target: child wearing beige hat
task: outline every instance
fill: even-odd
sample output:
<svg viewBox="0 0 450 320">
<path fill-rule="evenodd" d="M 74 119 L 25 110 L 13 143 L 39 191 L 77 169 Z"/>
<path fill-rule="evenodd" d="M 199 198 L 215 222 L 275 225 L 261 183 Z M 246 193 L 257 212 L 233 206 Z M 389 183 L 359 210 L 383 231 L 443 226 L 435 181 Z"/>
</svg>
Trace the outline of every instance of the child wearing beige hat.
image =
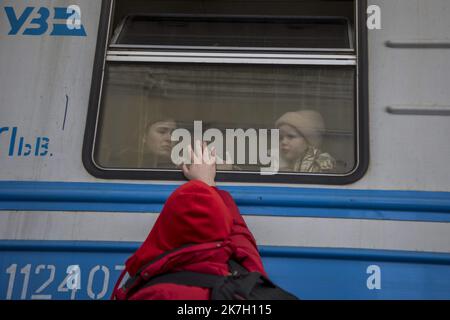
<svg viewBox="0 0 450 320">
<path fill-rule="evenodd" d="M 285 171 L 316 173 L 327 172 L 332 171 L 335 167 L 335 160 L 330 154 L 322 152 L 320 149 L 322 142 L 322 138 L 325 128 L 324 121 L 320 113 L 312 110 L 301 110 L 294 112 L 289 112 L 280 117 L 275 124 L 276 128 L 280 130 L 280 170 Z"/>
</svg>

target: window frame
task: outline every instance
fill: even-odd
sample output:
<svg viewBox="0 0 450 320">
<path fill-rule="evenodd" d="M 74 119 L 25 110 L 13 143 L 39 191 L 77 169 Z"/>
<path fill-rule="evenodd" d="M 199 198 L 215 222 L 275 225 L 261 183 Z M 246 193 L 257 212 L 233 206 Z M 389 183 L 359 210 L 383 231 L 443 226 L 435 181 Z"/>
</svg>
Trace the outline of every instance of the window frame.
<svg viewBox="0 0 450 320">
<path fill-rule="evenodd" d="M 355 65 L 355 100 L 356 106 L 354 123 L 355 141 L 355 167 L 351 172 L 346 174 L 281 172 L 272 176 L 262 175 L 258 172 L 238 171 L 218 171 L 216 181 L 225 182 L 308 184 L 341 185 L 353 183 L 362 178 L 368 169 L 369 159 L 368 102 L 368 60 L 367 29 L 365 25 L 367 0 L 355 0 L 355 30 L 354 57 L 348 54 L 348 49 L 330 49 L 334 52 L 330 54 L 318 53 L 322 50 L 310 50 L 302 52 L 292 52 L 288 54 L 236 52 L 230 53 L 215 52 L 205 50 L 185 51 L 167 49 L 163 51 L 146 52 L 141 50 L 131 51 L 123 50 L 115 44 L 111 45 L 112 50 L 108 50 L 113 36 L 112 21 L 114 14 L 115 0 L 102 0 L 101 14 L 97 40 L 97 44 L 83 147 L 82 161 L 87 171 L 96 178 L 105 179 L 134 180 L 164 180 L 181 181 L 186 180 L 180 170 L 166 169 L 129 169 L 103 168 L 95 163 L 94 154 L 103 87 L 104 75 L 107 62 L 166 62 L 181 63 L 185 62 L 204 63 L 241 63 L 264 64 L 271 63 L 305 65 L 348 65 L 349 61 Z"/>
</svg>

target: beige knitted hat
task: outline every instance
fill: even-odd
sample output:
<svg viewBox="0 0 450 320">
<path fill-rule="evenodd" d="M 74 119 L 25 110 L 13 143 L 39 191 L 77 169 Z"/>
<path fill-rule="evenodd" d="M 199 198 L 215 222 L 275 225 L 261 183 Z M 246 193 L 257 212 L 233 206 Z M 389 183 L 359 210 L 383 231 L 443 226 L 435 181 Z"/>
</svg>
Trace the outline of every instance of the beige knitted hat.
<svg viewBox="0 0 450 320">
<path fill-rule="evenodd" d="M 301 110 L 294 112 L 289 112 L 285 114 L 277 120 L 275 124 L 277 129 L 281 127 L 284 123 L 293 127 L 302 134 L 309 143 L 315 147 L 320 147 L 322 140 L 322 136 L 324 132 L 325 127 L 323 118 L 318 112 L 311 110 Z"/>
</svg>

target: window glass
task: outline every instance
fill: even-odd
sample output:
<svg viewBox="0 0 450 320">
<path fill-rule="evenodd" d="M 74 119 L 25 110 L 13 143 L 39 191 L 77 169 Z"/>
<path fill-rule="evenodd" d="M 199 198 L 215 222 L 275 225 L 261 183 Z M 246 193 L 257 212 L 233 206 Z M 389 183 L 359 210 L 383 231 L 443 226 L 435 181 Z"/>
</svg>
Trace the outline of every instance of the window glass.
<svg viewBox="0 0 450 320">
<path fill-rule="evenodd" d="M 109 62 L 106 69 L 94 157 L 97 164 L 103 168 L 152 170 L 159 169 L 177 169 L 170 156 L 175 143 L 169 140 L 174 129 L 183 128 L 194 134 L 194 121 L 202 121 L 203 132 L 211 128 L 220 130 L 226 138 L 226 129 L 280 129 L 279 147 L 281 171 L 297 173 L 349 173 L 355 165 L 355 68 L 351 66 L 260 65 L 240 64 L 151 63 Z M 221 165 L 218 170 L 255 171 L 260 169 L 262 163 L 246 158 L 244 164 L 234 159 L 233 165 Z M 247 141 L 246 148 L 256 147 L 251 142 Z M 225 148 L 220 154 L 226 156 Z"/>
<path fill-rule="evenodd" d="M 292 18 L 272 17 L 268 18 L 246 17 L 213 17 L 178 15 L 173 17 L 167 16 L 128 16 L 115 43 L 125 45 L 178 46 L 192 46 L 216 48 L 224 47 L 239 48 L 296 48 L 351 49 L 349 22 L 346 18 L 324 17 L 302 17 Z"/>
</svg>

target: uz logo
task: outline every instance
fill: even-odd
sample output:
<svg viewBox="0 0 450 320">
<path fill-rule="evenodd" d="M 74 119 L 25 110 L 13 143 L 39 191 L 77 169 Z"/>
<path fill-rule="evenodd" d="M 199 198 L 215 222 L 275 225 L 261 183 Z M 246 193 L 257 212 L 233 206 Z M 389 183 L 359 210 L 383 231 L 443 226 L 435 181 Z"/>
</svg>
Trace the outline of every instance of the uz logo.
<svg viewBox="0 0 450 320">
<path fill-rule="evenodd" d="M 45 34 L 48 31 L 49 27 L 48 19 L 50 18 L 50 9 L 43 7 L 39 8 L 31 7 L 26 7 L 22 13 L 18 14 L 15 11 L 14 7 L 4 7 L 5 11 L 11 27 L 9 35 L 17 35 L 24 26 L 26 21 L 32 16 L 32 19 L 22 33 L 23 35 L 38 36 Z M 72 5 L 67 8 L 54 8 L 53 20 L 64 20 L 65 23 L 54 23 L 52 26 L 51 36 L 86 36 L 86 32 L 81 22 L 81 10 L 79 6 L 75 5 Z"/>
</svg>

